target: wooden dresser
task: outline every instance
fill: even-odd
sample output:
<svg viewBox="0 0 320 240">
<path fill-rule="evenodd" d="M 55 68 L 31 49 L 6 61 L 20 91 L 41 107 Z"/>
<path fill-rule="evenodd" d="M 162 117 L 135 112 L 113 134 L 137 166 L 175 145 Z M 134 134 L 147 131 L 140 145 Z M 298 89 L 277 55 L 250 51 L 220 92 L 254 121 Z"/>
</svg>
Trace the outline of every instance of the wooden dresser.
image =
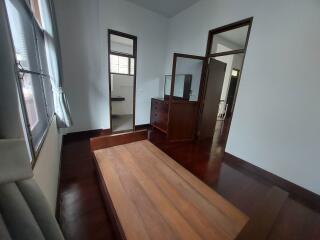
<svg viewBox="0 0 320 240">
<path fill-rule="evenodd" d="M 150 124 L 155 128 L 166 134 L 168 139 L 174 141 L 180 141 L 193 140 L 195 137 L 197 120 L 198 106 L 198 102 L 175 100 L 171 102 L 170 115 L 169 112 L 169 100 L 160 98 L 151 98 L 151 109 Z"/>
<path fill-rule="evenodd" d="M 157 98 L 152 98 L 151 101 L 151 109 L 150 122 L 152 126 L 165 133 L 167 133 L 168 129 L 168 118 L 169 102 L 168 100 Z"/>
</svg>

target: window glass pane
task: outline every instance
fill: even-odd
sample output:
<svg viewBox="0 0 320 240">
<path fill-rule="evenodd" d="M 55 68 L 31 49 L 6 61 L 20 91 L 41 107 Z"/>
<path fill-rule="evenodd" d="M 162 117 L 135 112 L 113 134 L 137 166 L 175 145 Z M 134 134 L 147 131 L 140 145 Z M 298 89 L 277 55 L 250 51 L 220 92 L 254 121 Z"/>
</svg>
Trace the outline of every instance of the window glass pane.
<svg viewBox="0 0 320 240">
<path fill-rule="evenodd" d="M 113 52 L 124 53 L 128 54 L 133 55 L 133 40 L 128 38 L 123 37 L 116 35 L 111 34 L 110 36 L 110 40 L 111 50 Z"/>
<path fill-rule="evenodd" d="M 111 72 L 114 73 L 118 73 L 119 71 L 119 57 L 115 55 L 110 55 L 110 60 Z"/>
<path fill-rule="evenodd" d="M 23 95 L 27 113 L 28 118 L 31 131 L 33 130 L 38 123 L 39 121 L 38 113 L 33 86 L 30 75 L 26 75 L 21 82 L 22 90 Z"/>
<path fill-rule="evenodd" d="M 51 82 L 49 78 L 47 77 L 42 77 L 42 81 L 43 85 L 44 93 L 46 104 L 47 112 L 49 120 L 53 117 L 54 111 L 54 107 L 53 92 Z"/>
<path fill-rule="evenodd" d="M 211 52 L 212 54 L 235 50 L 240 50 L 245 48 L 245 45 L 249 26 L 244 26 L 238 28 L 213 35 Z"/>
<path fill-rule="evenodd" d="M 11 32 L 16 53 L 16 57 L 19 62 L 24 69 L 36 72 L 40 72 L 40 65 L 37 53 L 36 41 L 34 32 L 33 21 L 30 14 L 27 11 L 24 5 L 24 1 L 12 0 L 6 0 L 6 4 L 8 13 Z"/>
<path fill-rule="evenodd" d="M 164 92 L 165 96 L 170 96 L 171 92 L 171 84 L 172 76 L 170 75 L 165 75 L 165 81 Z"/>
<path fill-rule="evenodd" d="M 39 75 L 31 74 L 25 74 L 21 80 L 21 85 L 25 104 L 27 112 L 28 122 L 30 127 L 34 148 L 37 152 L 37 150 L 41 142 L 43 136 L 49 124 L 44 93 L 42 79 Z"/>
<path fill-rule="evenodd" d="M 128 57 L 125 57 L 119 56 L 119 73 L 124 74 L 129 74 L 128 65 L 129 64 L 128 61 L 129 60 Z"/>
<path fill-rule="evenodd" d="M 134 74 L 135 66 L 135 59 L 134 58 L 130 58 L 130 75 L 134 75 L 135 73 Z"/>
<path fill-rule="evenodd" d="M 50 0 L 38 0 L 40 9 L 40 12 L 42 24 L 42 28 L 52 37 L 54 37 L 52 23 L 50 9 L 49 3 L 48 1 Z"/>
</svg>

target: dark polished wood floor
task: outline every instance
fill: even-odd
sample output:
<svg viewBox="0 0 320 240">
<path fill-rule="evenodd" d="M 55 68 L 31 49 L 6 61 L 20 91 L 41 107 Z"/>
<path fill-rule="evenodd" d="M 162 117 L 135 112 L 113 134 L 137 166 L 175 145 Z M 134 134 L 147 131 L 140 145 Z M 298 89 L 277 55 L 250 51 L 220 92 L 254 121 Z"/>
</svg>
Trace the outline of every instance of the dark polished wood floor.
<svg viewBox="0 0 320 240">
<path fill-rule="evenodd" d="M 100 133 L 96 132 L 91 134 L 78 134 L 65 136 L 63 141 L 59 198 L 59 220 L 66 239 L 114 239 L 113 229 L 100 192 L 94 165 L 89 146 L 89 138 Z M 267 192 L 272 188 L 273 184 L 250 172 L 239 168 L 226 158 L 224 151 L 228 123 L 223 124 L 220 122 L 217 126 L 214 139 L 195 143 L 168 143 L 160 132 L 154 130 L 150 131 L 150 140 L 161 149 L 236 206 L 249 216 L 251 216 L 258 202 L 265 198 Z M 279 214 L 268 237 L 269 240 L 290 239 L 316 240 L 320 239 L 320 212 L 289 196 Z"/>
</svg>

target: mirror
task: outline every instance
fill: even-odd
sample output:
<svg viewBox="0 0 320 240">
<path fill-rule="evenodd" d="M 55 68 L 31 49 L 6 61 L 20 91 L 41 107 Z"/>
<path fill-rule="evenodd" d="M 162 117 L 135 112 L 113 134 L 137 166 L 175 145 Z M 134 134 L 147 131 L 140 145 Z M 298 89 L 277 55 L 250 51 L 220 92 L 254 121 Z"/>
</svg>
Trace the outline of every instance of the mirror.
<svg viewBox="0 0 320 240">
<path fill-rule="evenodd" d="M 211 54 L 226 52 L 236 50 L 241 50 L 245 48 L 249 26 L 247 25 L 242 27 L 216 34 L 213 35 L 211 50 Z"/>
<path fill-rule="evenodd" d="M 192 75 L 188 74 L 186 75 L 180 74 L 182 75 L 176 75 L 175 80 L 175 84 L 173 96 L 173 99 L 178 100 L 189 100 L 191 91 L 191 89 Z M 170 75 L 166 75 L 165 78 L 165 98 L 168 98 L 170 95 L 171 90 L 171 86 L 172 76 Z"/>
<path fill-rule="evenodd" d="M 183 100 L 190 101 L 198 101 L 199 90 L 203 65 L 203 59 L 192 58 L 184 57 L 177 57 L 176 62 L 175 80 L 174 87 L 174 96 Z"/>
</svg>

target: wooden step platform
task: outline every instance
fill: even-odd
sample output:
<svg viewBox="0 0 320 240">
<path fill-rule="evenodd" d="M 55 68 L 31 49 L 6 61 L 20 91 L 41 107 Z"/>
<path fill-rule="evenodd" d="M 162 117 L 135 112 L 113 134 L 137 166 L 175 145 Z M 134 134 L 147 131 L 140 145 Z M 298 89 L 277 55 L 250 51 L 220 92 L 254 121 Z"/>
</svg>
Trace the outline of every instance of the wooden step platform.
<svg viewBox="0 0 320 240">
<path fill-rule="evenodd" d="M 99 143 L 99 147 L 93 149 L 98 168 L 100 174 L 101 182 L 113 211 L 114 217 L 122 239 L 138 240 L 151 239 L 193 239 L 211 239 L 220 240 L 235 239 L 248 221 L 248 217 L 167 155 L 147 140 L 140 141 L 141 132 L 135 136 L 131 136 L 130 144 L 121 137 L 115 141 L 108 139 L 108 145 Z M 109 147 L 99 150 L 102 146 Z"/>
</svg>

